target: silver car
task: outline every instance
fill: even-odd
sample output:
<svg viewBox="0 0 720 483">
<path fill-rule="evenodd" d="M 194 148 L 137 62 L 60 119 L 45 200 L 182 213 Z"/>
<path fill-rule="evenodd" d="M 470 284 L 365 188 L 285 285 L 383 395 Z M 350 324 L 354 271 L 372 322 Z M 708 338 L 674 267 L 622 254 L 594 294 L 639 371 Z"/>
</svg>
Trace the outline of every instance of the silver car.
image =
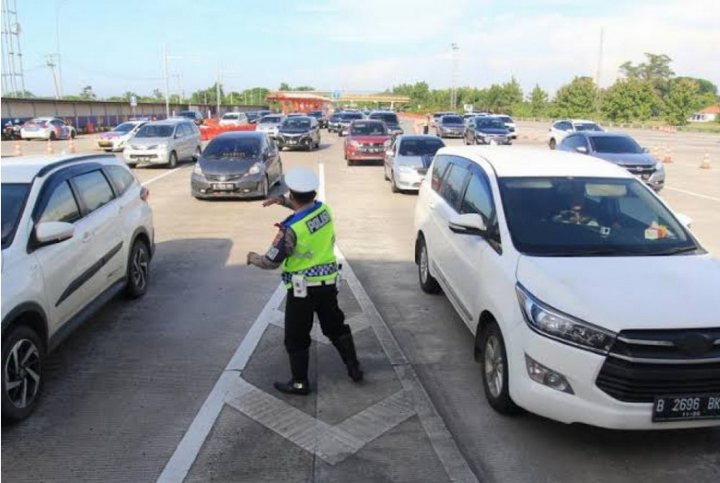
<svg viewBox="0 0 720 483">
<path fill-rule="evenodd" d="M 257 123 L 256 131 L 263 132 L 273 139 L 277 138 L 279 126 L 281 125 L 286 118 L 284 115 L 278 114 L 270 114 L 262 117 Z"/>
<path fill-rule="evenodd" d="M 437 151 L 445 145 L 443 141 L 436 136 L 426 135 L 401 135 L 396 137 L 395 141 L 385 154 L 384 163 L 384 176 L 391 184 L 391 189 L 393 193 L 405 191 L 418 191 L 420 186 Z"/>
<path fill-rule="evenodd" d="M 123 151 L 124 160 L 130 167 L 143 164 L 150 165 L 162 164 L 172 168 L 176 166 L 179 161 L 196 161 L 201 152 L 201 142 L 199 128 L 191 121 L 180 119 L 171 119 L 169 120 L 150 122 L 141 127 L 135 136 L 127 145 Z"/>
</svg>

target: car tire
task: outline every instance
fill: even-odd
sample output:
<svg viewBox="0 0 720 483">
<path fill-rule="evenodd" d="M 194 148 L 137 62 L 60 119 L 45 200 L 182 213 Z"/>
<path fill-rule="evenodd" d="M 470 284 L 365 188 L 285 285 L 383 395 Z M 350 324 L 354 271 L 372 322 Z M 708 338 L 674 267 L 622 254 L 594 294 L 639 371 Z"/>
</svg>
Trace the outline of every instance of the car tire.
<svg viewBox="0 0 720 483">
<path fill-rule="evenodd" d="M 396 184 L 394 176 L 394 171 L 391 171 L 390 178 L 391 192 L 395 194 L 400 192 Z"/>
<path fill-rule="evenodd" d="M 270 186 L 269 181 L 267 175 L 263 178 L 261 196 L 262 199 L 267 199 L 269 196 Z"/>
<path fill-rule="evenodd" d="M 167 164 L 168 168 L 175 168 L 177 165 L 177 155 L 175 151 L 172 151 L 169 156 L 169 159 Z"/>
<path fill-rule="evenodd" d="M 488 402 L 493 409 L 502 414 L 508 415 L 517 414 L 521 410 L 512 400 L 509 393 L 509 375 L 506 350 L 503 336 L 496 322 L 491 320 L 482 327 L 479 342 L 481 348 L 480 361 L 484 389 Z"/>
<path fill-rule="evenodd" d="M 383 170 L 384 178 L 385 181 L 390 181 L 390 178 L 388 176 L 387 166 L 385 165 Z"/>
<path fill-rule="evenodd" d="M 44 384 L 42 369 L 44 358 L 44 346 L 38 334 L 30 327 L 26 325 L 18 325 L 3 335 L 2 350 L 2 418 L 11 421 L 20 421 L 28 417 L 34 411 L 41 396 Z M 24 405 L 22 399 L 22 391 L 27 391 L 25 397 Z M 12 382 L 14 387 L 8 389 L 7 382 Z M 10 380 L 10 374 L 19 378 Z M 11 357 L 13 353 L 17 354 L 17 358 Z M 26 396 L 31 393 L 30 399 Z M 15 360 L 20 366 L 16 365 Z"/>
<path fill-rule="evenodd" d="M 58 138 L 57 137 L 54 131 L 51 131 L 49 136 L 49 140 L 54 141 Z"/>
<path fill-rule="evenodd" d="M 429 266 L 431 265 L 426 243 L 424 237 L 420 236 L 417 243 L 418 257 L 418 273 L 420 286 L 423 292 L 430 294 L 438 294 L 441 292 L 441 288 L 438 282 L 430 273 Z"/>
<path fill-rule="evenodd" d="M 70 138 L 73 139 L 77 138 L 76 137 L 76 132 L 75 130 L 71 130 L 70 134 Z"/>
<path fill-rule="evenodd" d="M 555 150 L 556 148 L 556 144 L 557 144 L 555 139 L 553 138 L 551 138 L 549 142 L 549 147 L 551 150 Z"/>
<path fill-rule="evenodd" d="M 147 291 L 150 277 L 150 255 L 149 248 L 144 240 L 137 239 L 132 246 L 128 260 L 127 277 L 125 291 L 127 298 L 132 299 L 136 299 L 144 296 Z"/>
</svg>

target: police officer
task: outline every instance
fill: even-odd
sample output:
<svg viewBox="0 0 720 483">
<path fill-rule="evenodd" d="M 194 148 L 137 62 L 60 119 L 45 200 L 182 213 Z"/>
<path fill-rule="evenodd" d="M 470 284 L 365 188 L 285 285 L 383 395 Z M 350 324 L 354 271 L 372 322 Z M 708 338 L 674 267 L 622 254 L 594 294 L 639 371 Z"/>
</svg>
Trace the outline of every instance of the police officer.
<svg viewBox="0 0 720 483">
<path fill-rule="evenodd" d="M 247 256 L 247 264 L 264 269 L 275 269 L 282 265 L 282 279 L 288 289 L 285 313 L 285 346 L 289 356 L 292 378 L 289 382 L 275 382 L 275 388 L 284 393 L 306 395 L 310 393 L 308 377 L 309 351 L 311 343 L 310 334 L 316 312 L 323 334 L 330 339 L 346 366 L 348 375 L 355 383 L 363 380 L 363 374 L 358 361 L 351 329 L 345 322 L 345 317 L 337 302 L 338 267 L 334 253 L 335 237 L 332 213 L 326 204 L 315 200 L 320 179 L 311 170 L 299 168 L 286 173 L 285 183 L 290 191 L 289 196 L 270 199 L 263 203 L 265 207 L 277 204 L 293 209 L 294 213 L 278 225 L 279 231 L 270 248 L 264 256 L 250 251 Z"/>
</svg>

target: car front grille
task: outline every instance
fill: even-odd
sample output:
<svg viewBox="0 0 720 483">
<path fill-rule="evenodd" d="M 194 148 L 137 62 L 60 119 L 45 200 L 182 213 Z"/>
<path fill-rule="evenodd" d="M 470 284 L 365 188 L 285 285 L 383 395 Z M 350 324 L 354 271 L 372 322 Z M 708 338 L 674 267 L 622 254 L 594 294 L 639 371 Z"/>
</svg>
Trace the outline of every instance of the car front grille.
<svg viewBox="0 0 720 483">
<path fill-rule="evenodd" d="M 598 375 L 596 382 L 597 387 L 616 399 L 626 402 L 641 403 L 648 403 L 653 401 L 655 397 L 716 393 L 720 392 L 720 328 L 710 329 L 655 330 L 640 330 L 624 331 L 620 333 Z"/>
<path fill-rule="evenodd" d="M 420 175 L 426 175 L 428 170 L 427 168 L 415 168 L 416 172 Z"/>
<path fill-rule="evenodd" d="M 208 181 L 229 181 L 236 180 L 242 178 L 245 174 L 207 174 L 206 172 L 205 177 Z"/>
<path fill-rule="evenodd" d="M 654 166 L 640 165 L 636 166 L 625 165 L 621 166 L 631 173 L 637 175 L 647 174 L 651 174 L 655 172 Z"/>
</svg>

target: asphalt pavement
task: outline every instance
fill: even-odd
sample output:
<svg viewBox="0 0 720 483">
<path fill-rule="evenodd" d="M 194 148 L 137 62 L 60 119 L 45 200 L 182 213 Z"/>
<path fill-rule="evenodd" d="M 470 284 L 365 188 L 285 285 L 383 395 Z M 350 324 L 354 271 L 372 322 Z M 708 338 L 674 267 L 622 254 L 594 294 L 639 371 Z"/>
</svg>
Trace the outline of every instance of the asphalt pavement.
<svg viewBox="0 0 720 483">
<path fill-rule="evenodd" d="M 24 423 L 2 427 L 2 478 L 14 482 L 139 482 L 168 481 L 266 482 L 283 481 L 419 482 L 464 481 L 499 482 L 717 482 L 720 478 L 720 429 L 641 432 L 608 431 L 579 425 L 567 426 L 527 414 L 511 418 L 497 415 L 485 402 L 479 369 L 472 356 L 472 336 L 444 296 L 428 296 L 419 290 L 413 256 L 415 195 L 392 194 L 379 165 L 346 167 L 341 150 L 342 138 L 324 131 L 321 149 L 315 152 L 282 152 L 284 167 L 308 166 L 323 174 L 326 199 L 336 215 L 338 245 L 344 256 L 347 276 L 340 293 L 340 302 L 357 337 L 359 355 L 368 379 L 360 386 L 349 381 L 337 354 L 316 329 L 312 351 L 311 375 L 315 392 L 304 399 L 281 395 L 272 390 L 272 382 L 290 377 L 282 342 L 282 298 L 278 274 L 245 266 L 245 253 L 265 250 L 276 232 L 273 224 L 288 215 L 282 207 L 261 208 L 259 201 L 198 201 L 190 196 L 190 167 L 135 169 L 138 178 L 150 188 L 155 220 L 157 249 L 148 296 L 136 301 L 115 300 L 75 333 L 47 360 L 45 396 L 34 415 Z M 674 162 L 668 165 L 668 187 L 662 194 L 671 206 L 694 218 L 694 230 L 714 253 L 720 253 L 720 146 L 717 136 L 633 132 L 643 145 L 673 141 Z M 548 126 L 522 125 L 520 144 L 542 144 Z M 697 168 L 706 149 L 716 163 L 709 171 Z M 44 143 L 23 143 L 24 153 L 45 149 Z M 92 139 L 79 139 L 80 150 L 91 150 Z M 2 154 L 11 153 L 14 145 L 2 142 Z"/>
</svg>

